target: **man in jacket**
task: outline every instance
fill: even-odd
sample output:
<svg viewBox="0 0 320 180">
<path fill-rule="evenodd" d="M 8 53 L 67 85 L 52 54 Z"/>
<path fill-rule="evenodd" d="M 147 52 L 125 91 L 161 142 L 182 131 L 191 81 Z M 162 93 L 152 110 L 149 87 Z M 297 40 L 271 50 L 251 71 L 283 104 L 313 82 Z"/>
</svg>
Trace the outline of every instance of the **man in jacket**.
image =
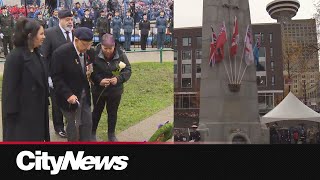
<svg viewBox="0 0 320 180">
<path fill-rule="evenodd" d="M 51 71 L 50 73 L 51 68 L 52 56 L 53 52 L 59 47 L 64 44 L 73 41 L 73 36 L 72 32 L 73 28 L 73 15 L 71 11 L 69 10 L 60 10 L 58 14 L 59 18 L 59 25 L 52 28 L 47 29 L 45 32 L 46 38 L 43 43 L 41 48 L 44 56 L 46 60 L 47 65 L 49 69 L 49 76 L 51 76 Z M 66 137 L 66 134 L 64 128 L 63 116 L 60 109 L 57 105 L 55 95 L 55 91 L 54 84 L 52 84 L 51 77 L 49 79 L 50 91 L 52 110 L 52 115 L 54 128 L 57 134 L 61 137 Z"/>
<path fill-rule="evenodd" d="M 67 121 L 67 125 L 66 129 L 68 141 L 90 141 L 91 137 L 92 124 L 91 105 L 90 86 L 87 77 L 88 53 L 87 51 L 90 50 L 93 40 L 93 33 L 91 29 L 84 27 L 80 27 L 75 30 L 75 38 L 74 42 L 67 43 L 61 46 L 54 51 L 53 56 L 52 67 L 51 65 L 52 78 L 55 90 L 56 98 L 57 103 Z"/>
<path fill-rule="evenodd" d="M 167 21 L 164 15 L 164 11 L 162 10 L 161 9 L 160 15 L 156 20 L 157 36 L 157 49 L 159 49 L 163 48 L 164 43 L 165 39 L 166 32 L 167 26 Z"/>
<path fill-rule="evenodd" d="M 3 44 L 4 54 L 5 58 L 8 54 L 8 45 L 10 52 L 13 48 L 13 44 L 12 40 L 14 27 L 14 19 L 12 15 L 10 15 L 6 6 L 2 6 L 4 7 L 1 7 L 2 13 L 0 16 L 0 30 L 1 34 L 0 34 Z"/>
<path fill-rule="evenodd" d="M 92 140 L 96 142 L 96 132 L 102 113 L 106 104 L 107 111 L 108 117 L 108 141 L 118 141 L 115 135 L 115 130 L 117 119 L 117 115 L 118 109 L 123 91 L 123 84 L 129 80 L 131 76 L 131 66 L 126 55 L 117 47 L 112 35 L 110 34 L 105 34 L 102 38 L 101 44 L 96 48 L 96 56 L 95 60 L 93 64 L 93 71 L 91 75 L 91 78 L 94 84 L 92 87 L 92 94 L 94 106 L 93 110 L 92 119 L 93 122 L 92 127 Z"/>
<path fill-rule="evenodd" d="M 115 11 L 115 15 L 112 19 L 111 24 L 112 32 L 113 36 L 116 41 L 120 42 L 120 32 L 122 25 L 122 20 L 119 16 L 119 11 L 117 10 Z"/>
<path fill-rule="evenodd" d="M 48 28 L 59 26 L 59 24 L 58 11 L 56 8 L 53 12 L 52 17 L 49 18 L 48 24 Z"/>
<path fill-rule="evenodd" d="M 130 47 L 131 45 L 131 39 L 132 33 L 134 26 L 134 20 L 131 16 L 131 12 L 129 10 L 126 14 L 126 16 L 123 20 L 123 27 L 125 40 L 124 47 L 126 51 L 131 51 Z"/>
<path fill-rule="evenodd" d="M 146 50 L 147 39 L 149 34 L 150 28 L 150 22 L 147 18 L 147 14 L 144 14 L 143 16 L 143 20 L 140 21 L 139 26 L 141 41 L 141 50 Z"/>
<path fill-rule="evenodd" d="M 101 10 L 100 13 L 100 17 L 97 19 L 96 28 L 98 30 L 99 36 L 99 40 L 101 40 L 103 35 L 107 33 L 111 34 L 110 33 L 110 26 L 111 16 L 109 13 L 107 17 L 105 12 L 103 11 L 105 10 Z"/>
</svg>

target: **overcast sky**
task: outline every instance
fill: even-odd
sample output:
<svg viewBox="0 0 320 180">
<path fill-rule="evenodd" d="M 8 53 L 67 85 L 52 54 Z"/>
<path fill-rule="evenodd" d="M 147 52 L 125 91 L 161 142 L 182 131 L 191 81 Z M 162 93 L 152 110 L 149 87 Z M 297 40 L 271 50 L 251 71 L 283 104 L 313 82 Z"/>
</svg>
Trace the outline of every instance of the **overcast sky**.
<svg viewBox="0 0 320 180">
<path fill-rule="evenodd" d="M 174 25 L 176 28 L 183 27 L 202 26 L 202 18 L 203 0 L 174 0 L 174 21 L 175 19 Z M 249 0 L 250 7 L 251 23 L 261 23 L 276 22 L 276 20 L 272 20 L 266 10 L 266 5 L 273 0 Z M 318 0 L 299 0 L 300 4 L 300 8 L 297 14 L 293 19 L 308 19 L 313 18 L 313 16 L 316 11 L 314 5 L 315 2 L 318 2 Z"/>
</svg>

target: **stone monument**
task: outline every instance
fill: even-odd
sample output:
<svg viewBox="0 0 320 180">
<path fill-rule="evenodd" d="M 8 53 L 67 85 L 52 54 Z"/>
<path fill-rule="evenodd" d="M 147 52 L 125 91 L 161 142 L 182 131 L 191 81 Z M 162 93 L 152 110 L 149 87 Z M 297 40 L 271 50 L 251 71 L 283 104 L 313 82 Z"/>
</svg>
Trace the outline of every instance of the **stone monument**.
<svg viewBox="0 0 320 180">
<path fill-rule="evenodd" d="M 248 25 L 251 27 L 249 4 L 248 0 L 203 0 L 203 15 L 202 38 L 202 53 L 201 76 L 200 99 L 200 106 L 199 127 L 198 129 L 201 133 L 203 143 L 211 143 L 228 144 L 232 143 L 261 144 L 268 143 L 269 139 L 268 130 L 262 127 L 258 111 L 258 95 L 256 81 L 256 70 L 254 64 L 246 67 L 245 58 L 242 58 L 244 50 L 244 41 Z M 227 37 L 227 41 L 224 47 L 224 58 L 221 62 L 213 64 L 211 68 L 209 65 L 210 45 L 212 38 L 212 30 L 219 36 L 222 23 L 225 22 Z M 236 57 L 229 57 L 235 17 L 236 16 L 238 21 L 239 39 Z M 243 74 L 242 82 L 237 87 L 233 87 L 232 78 L 235 83 L 237 79 L 239 82 Z"/>
</svg>

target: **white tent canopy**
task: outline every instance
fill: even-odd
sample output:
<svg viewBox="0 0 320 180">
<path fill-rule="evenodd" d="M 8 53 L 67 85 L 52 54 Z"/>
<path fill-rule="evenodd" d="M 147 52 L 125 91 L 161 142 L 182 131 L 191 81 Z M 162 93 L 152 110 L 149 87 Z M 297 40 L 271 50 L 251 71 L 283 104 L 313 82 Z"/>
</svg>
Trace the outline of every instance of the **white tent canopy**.
<svg viewBox="0 0 320 180">
<path fill-rule="evenodd" d="M 316 112 L 307 106 L 298 99 L 294 94 L 290 92 L 275 108 L 261 118 L 261 123 L 268 123 L 285 120 L 304 120 L 309 121 L 320 122 L 320 114 Z"/>
</svg>

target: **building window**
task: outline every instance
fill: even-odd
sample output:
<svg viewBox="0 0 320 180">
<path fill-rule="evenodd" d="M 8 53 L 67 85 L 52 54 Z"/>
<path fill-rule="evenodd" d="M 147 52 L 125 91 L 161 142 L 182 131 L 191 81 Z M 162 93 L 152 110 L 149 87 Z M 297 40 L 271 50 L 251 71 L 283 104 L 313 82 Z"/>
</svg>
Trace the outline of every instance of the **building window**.
<svg viewBox="0 0 320 180">
<path fill-rule="evenodd" d="M 201 73 L 201 64 L 196 64 L 196 73 Z"/>
<path fill-rule="evenodd" d="M 256 61 L 256 71 L 266 71 L 266 64 L 265 51 L 265 47 L 261 47 L 259 50 L 259 59 L 257 63 Z"/>
<path fill-rule="evenodd" d="M 174 52 L 174 60 L 178 60 L 178 53 L 176 49 Z"/>
<path fill-rule="evenodd" d="M 273 95 L 272 93 L 262 93 L 260 94 L 259 92 L 258 97 L 258 107 L 260 111 L 262 111 L 267 112 L 273 109 L 274 108 Z"/>
<path fill-rule="evenodd" d="M 175 107 L 175 109 L 199 109 L 200 105 L 200 103 L 199 96 L 195 94 L 184 94 L 182 95 L 178 94 L 180 95 L 175 95 L 174 101 Z"/>
<path fill-rule="evenodd" d="M 183 46 L 191 46 L 191 38 L 189 37 L 185 37 L 187 38 L 183 38 Z"/>
<path fill-rule="evenodd" d="M 182 108 L 187 109 L 191 108 L 190 107 L 190 100 L 189 95 L 183 95 L 182 102 Z"/>
<path fill-rule="evenodd" d="M 182 74 L 191 74 L 192 73 L 191 64 L 182 64 Z"/>
<path fill-rule="evenodd" d="M 273 49 L 274 48 L 270 47 L 270 56 L 273 57 Z"/>
<path fill-rule="evenodd" d="M 294 88 L 297 88 L 297 85 L 294 85 Z"/>
<path fill-rule="evenodd" d="M 274 71 L 274 61 L 271 61 L 270 66 L 272 71 Z"/>
<path fill-rule="evenodd" d="M 191 88 L 192 87 L 191 84 L 192 86 L 191 82 L 191 78 L 182 78 L 182 83 L 181 81 L 182 85 L 181 87 L 184 88 Z"/>
<path fill-rule="evenodd" d="M 266 86 L 266 76 L 258 76 L 256 77 L 257 79 L 257 85 L 261 87 L 262 86 Z"/>
<path fill-rule="evenodd" d="M 192 59 L 191 55 L 191 51 L 189 50 L 185 50 L 187 51 L 182 51 L 182 60 L 191 60 Z"/>
<path fill-rule="evenodd" d="M 196 59 L 202 59 L 202 50 L 196 50 L 196 55 L 195 53 Z"/>
<path fill-rule="evenodd" d="M 273 34 L 271 32 L 269 35 L 269 42 L 272 43 L 273 39 Z"/>
<path fill-rule="evenodd" d="M 177 77 L 174 77 L 174 88 L 179 88 L 178 79 Z"/>
<path fill-rule="evenodd" d="M 273 74 L 272 79 L 272 85 L 275 85 L 275 76 Z"/>
<path fill-rule="evenodd" d="M 260 33 L 255 33 L 254 36 L 255 37 L 254 41 L 256 44 L 256 42 L 260 35 L 260 41 L 260 42 L 264 42 L 264 35 L 265 34 L 261 33 L 261 36 Z"/>
<path fill-rule="evenodd" d="M 174 46 L 177 47 L 177 38 L 174 38 Z"/>
<path fill-rule="evenodd" d="M 196 37 L 197 48 L 201 49 L 202 47 L 202 37 Z"/>
<path fill-rule="evenodd" d="M 174 74 L 177 74 L 177 66 L 178 68 L 177 64 L 174 64 Z"/>
</svg>

